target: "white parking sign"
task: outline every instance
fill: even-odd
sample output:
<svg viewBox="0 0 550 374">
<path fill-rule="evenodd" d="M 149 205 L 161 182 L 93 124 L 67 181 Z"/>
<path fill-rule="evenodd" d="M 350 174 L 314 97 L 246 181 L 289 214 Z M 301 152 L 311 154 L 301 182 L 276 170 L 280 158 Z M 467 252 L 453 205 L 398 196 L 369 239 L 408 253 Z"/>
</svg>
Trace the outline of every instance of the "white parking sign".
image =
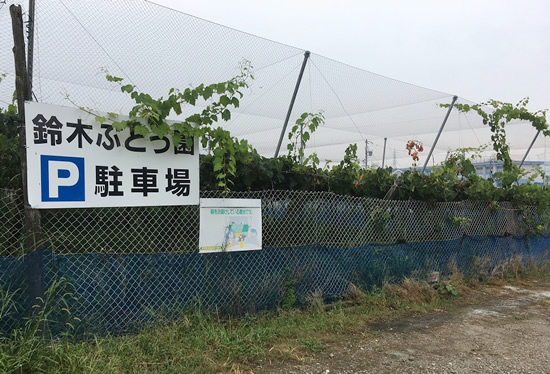
<svg viewBox="0 0 550 374">
<path fill-rule="evenodd" d="M 161 138 L 153 134 L 146 136 L 133 133 L 128 129 L 117 132 L 109 122 L 97 123 L 96 116 L 79 109 L 31 102 L 27 102 L 25 108 L 27 155 L 28 195 L 31 208 L 42 208 L 189 205 L 199 205 L 199 160 L 197 139 L 191 144 L 181 143 L 176 146 L 168 136 Z"/>
</svg>

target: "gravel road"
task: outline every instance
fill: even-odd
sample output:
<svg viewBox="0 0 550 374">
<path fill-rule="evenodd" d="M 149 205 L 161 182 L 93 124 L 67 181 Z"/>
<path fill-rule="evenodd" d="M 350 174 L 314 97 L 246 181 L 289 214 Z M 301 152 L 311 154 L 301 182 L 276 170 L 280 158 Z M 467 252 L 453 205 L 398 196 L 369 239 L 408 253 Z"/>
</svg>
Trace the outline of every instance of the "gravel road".
<svg viewBox="0 0 550 374">
<path fill-rule="evenodd" d="M 427 314 L 372 325 L 365 331 L 343 339 L 340 343 L 327 345 L 325 350 L 300 362 L 273 363 L 268 366 L 258 366 L 253 373 L 300 374 L 403 373 L 550 373 L 550 285 L 533 281 L 518 287 L 507 286 L 484 288 L 481 301 L 476 305 L 462 306 L 451 312 L 437 311 Z"/>
</svg>

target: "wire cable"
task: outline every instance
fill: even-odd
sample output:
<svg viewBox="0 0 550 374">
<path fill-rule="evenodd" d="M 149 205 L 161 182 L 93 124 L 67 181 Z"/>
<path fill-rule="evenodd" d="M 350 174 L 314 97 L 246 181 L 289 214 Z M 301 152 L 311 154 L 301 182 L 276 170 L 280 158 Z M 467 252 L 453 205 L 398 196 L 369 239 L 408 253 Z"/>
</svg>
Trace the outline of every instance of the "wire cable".
<svg viewBox="0 0 550 374">
<path fill-rule="evenodd" d="M 465 117 L 468 124 L 468 125 L 474 134 L 475 137 L 478 142 L 479 146 L 483 145 L 482 144 L 477 135 L 468 118 L 467 114 L 464 114 Z M 459 111 L 459 117 L 461 113 Z"/>
<path fill-rule="evenodd" d="M 300 67 L 302 63 L 300 61 L 300 63 L 274 83 L 273 85 L 265 90 L 264 90 L 258 95 L 253 97 L 253 99 L 251 100 L 245 105 L 237 113 L 233 119 L 234 120 L 238 119 L 241 115 L 246 113 L 246 110 L 256 103 L 258 99 L 262 97 L 276 87 L 283 81 Z"/>
<path fill-rule="evenodd" d="M 343 102 L 330 84 L 324 75 L 317 66 L 311 57 L 310 56 L 310 61 L 319 73 L 325 82 L 334 94 L 336 97 L 341 106 L 342 110 L 344 111 L 355 127 L 361 138 L 364 142 L 365 139 L 357 124 L 355 122 L 344 106 Z"/>
<path fill-rule="evenodd" d="M 104 47 L 101 44 L 83 24 L 69 8 L 64 4 L 63 0 L 58 0 L 61 4 L 74 19 L 89 36 L 106 55 L 125 76 L 133 85 L 137 87 L 133 80 L 131 78 Z"/>
</svg>

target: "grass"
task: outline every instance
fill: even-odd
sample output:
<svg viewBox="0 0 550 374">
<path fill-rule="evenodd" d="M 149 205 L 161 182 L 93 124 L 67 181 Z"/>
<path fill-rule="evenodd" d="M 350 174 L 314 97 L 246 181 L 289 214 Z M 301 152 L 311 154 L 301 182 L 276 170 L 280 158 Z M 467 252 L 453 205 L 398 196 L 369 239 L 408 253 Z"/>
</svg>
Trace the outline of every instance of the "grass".
<svg viewBox="0 0 550 374">
<path fill-rule="evenodd" d="M 53 282 L 45 292 L 44 298 L 38 298 L 33 308 L 33 314 L 25 319 L 23 326 L 12 331 L 11 336 L 0 336 L 0 373 L 76 373 L 82 366 L 81 357 L 72 352 L 70 343 L 64 340 L 54 342 L 51 332 L 60 325 L 68 328 L 79 319 L 72 316 L 67 307 L 69 301 L 72 297 L 71 288 L 66 279 L 62 278 Z M 0 290 L 0 320 L 12 313 L 18 313 L 14 300 L 17 291 Z M 55 313 L 60 311 L 61 315 Z"/>
<path fill-rule="evenodd" d="M 281 361 L 289 360 L 298 361 L 322 351 L 333 342 L 342 340 L 369 339 L 366 328 L 369 323 L 432 310 L 452 310 L 462 299 L 449 293 L 441 293 L 437 288 L 422 281 L 406 279 L 399 285 L 391 285 L 366 293 L 351 284 L 344 300 L 328 306 L 323 304 L 321 292 L 312 293 L 308 300 L 311 306 L 306 310 L 290 309 L 236 318 L 224 317 L 216 313 L 196 311 L 185 314 L 178 320 L 159 326 L 146 328 L 135 334 L 97 338 L 93 341 L 83 342 L 71 342 L 69 338 L 56 342 L 40 338 L 42 334 L 23 329 L 14 335 L 0 340 L 0 371 L 8 373 L 190 373 L 243 373 L 260 362 Z M 550 275 L 548 267 L 524 266 L 517 260 L 513 260 L 499 268 L 492 276 L 496 280 L 534 276 L 545 281 Z M 475 296 L 477 284 L 473 284 L 455 269 L 445 284 L 453 286 L 461 296 L 467 295 Z M 45 309 L 43 318 L 47 319 L 48 311 Z"/>
<path fill-rule="evenodd" d="M 516 320 L 526 320 L 528 318 L 527 315 L 523 314 L 516 313 L 511 316 Z"/>
<path fill-rule="evenodd" d="M 319 352 L 325 349 L 325 346 L 316 340 L 309 338 L 302 338 L 298 339 L 299 343 L 312 352 Z"/>
<path fill-rule="evenodd" d="M 72 348 L 75 353 L 82 358 L 88 372 L 117 373 L 148 372 L 171 373 L 214 373 L 228 370 L 236 364 L 244 367 L 258 360 L 302 360 L 305 355 L 323 350 L 324 345 L 344 334 L 352 334 L 365 329 L 367 323 L 378 319 L 395 317 L 411 311 L 425 311 L 431 308 L 448 306 L 450 302 L 440 299 L 424 304 L 414 303 L 400 298 L 388 289 L 366 294 L 362 304 L 346 307 L 337 304 L 328 311 L 308 310 L 281 310 L 276 313 L 268 313 L 236 319 L 225 319 L 215 314 L 194 313 L 167 326 L 147 329 L 135 335 L 99 339 L 95 342 L 74 344 Z"/>
</svg>

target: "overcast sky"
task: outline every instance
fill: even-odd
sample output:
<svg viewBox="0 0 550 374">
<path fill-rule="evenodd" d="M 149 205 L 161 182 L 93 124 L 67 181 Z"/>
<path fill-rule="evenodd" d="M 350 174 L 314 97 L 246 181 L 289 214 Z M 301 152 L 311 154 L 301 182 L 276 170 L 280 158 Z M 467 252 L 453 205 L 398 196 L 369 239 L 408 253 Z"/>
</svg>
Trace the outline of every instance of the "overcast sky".
<svg viewBox="0 0 550 374">
<path fill-rule="evenodd" d="M 550 0 L 469 0 L 455 1 L 407 0 L 364 1 L 356 0 L 326 1 L 294 0 L 263 1 L 239 0 L 209 0 L 195 1 L 153 0 L 158 3 L 207 20 L 303 49 L 376 73 L 429 88 L 457 95 L 478 102 L 491 98 L 515 103 L 527 95 L 531 98 L 530 110 L 550 108 Z"/>
</svg>

